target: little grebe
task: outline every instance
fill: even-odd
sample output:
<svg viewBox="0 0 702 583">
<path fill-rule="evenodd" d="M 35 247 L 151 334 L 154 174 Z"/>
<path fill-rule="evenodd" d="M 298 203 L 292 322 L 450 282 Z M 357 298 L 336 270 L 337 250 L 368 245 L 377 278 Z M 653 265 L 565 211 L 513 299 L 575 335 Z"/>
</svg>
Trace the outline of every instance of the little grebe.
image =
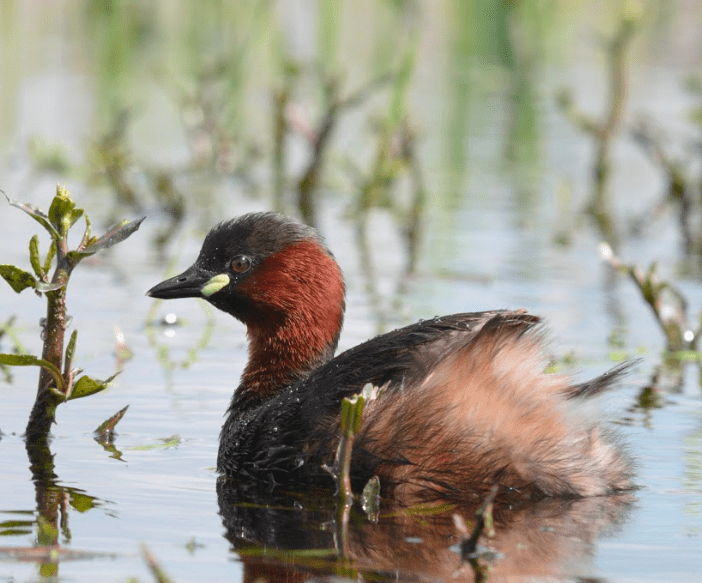
<svg viewBox="0 0 702 583">
<path fill-rule="evenodd" d="M 352 472 L 354 488 L 378 474 L 385 493 L 426 498 L 466 499 L 481 496 L 497 483 L 508 498 L 532 499 L 547 496 L 582 496 L 601 495 L 631 488 L 631 465 L 612 431 L 604 428 L 582 407 L 589 397 L 610 387 L 626 367 L 619 367 L 587 383 L 572 386 L 564 376 L 544 373 L 537 317 L 520 310 L 455 314 L 420 322 L 377 337 L 334 357 L 345 311 L 345 287 L 339 265 L 314 229 L 274 213 L 252 213 L 218 224 L 208 233 L 196 262 L 184 272 L 153 287 L 147 294 L 160 299 L 200 297 L 246 324 L 250 356 L 229 407 L 220 437 L 217 471 L 233 478 L 287 484 L 329 482 L 330 476 L 321 467 L 332 462 L 338 442 L 341 399 L 358 393 L 367 382 L 381 389 L 377 398 L 366 403 L 361 429 L 353 445 Z"/>
</svg>

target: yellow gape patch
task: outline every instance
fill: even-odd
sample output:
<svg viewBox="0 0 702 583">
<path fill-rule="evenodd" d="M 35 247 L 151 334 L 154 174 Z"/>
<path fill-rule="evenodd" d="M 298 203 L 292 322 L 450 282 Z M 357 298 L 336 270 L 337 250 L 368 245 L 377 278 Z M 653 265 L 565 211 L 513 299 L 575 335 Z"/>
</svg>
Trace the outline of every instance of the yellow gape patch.
<svg viewBox="0 0 702 583">
<path fill-rule="evenodd" d="M 201 288 L 201 292 L 203 296 L 208 297 L 214 294 L 229 284 L 230 280 L 229 276 L 226 274 L 218 274 L 212 278 Z"/>
</svg>

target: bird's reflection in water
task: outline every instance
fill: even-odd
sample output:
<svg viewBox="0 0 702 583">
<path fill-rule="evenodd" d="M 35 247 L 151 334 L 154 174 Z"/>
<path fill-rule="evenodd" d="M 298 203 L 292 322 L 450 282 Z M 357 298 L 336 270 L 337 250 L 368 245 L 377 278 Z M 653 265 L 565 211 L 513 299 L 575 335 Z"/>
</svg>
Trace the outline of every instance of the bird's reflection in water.
<svg viewBox="0 0 702 583">
<path fill-rule="evenodd" d="M 550 578 L 559 579 L 590 575 L 597 538 L 613 531 L 628 515 L 634 500 L 633 494 L 575 499 L 549 499 L 518 505 L 494 504 L 492 511 L 492 537 L 485 528 L 478 540 L 478 553 L 470 557 L 461 557 L 461 542 L 466 538 L 456 527 L 454 515 L 459 514 L 471 529 L 480 504 L 460 506 L 437 504 L 405 507 L 400 500 L 382 500 L 378 522 L 369 520 L 358 505 L 353 506 L 347 526 L 339 524 L 337 499 L 331 492 L 318 490 L 301 493 L 266 492 L 221 479 L 218 484 L 218 500 L 227 538 L 243 564 L 245 583 L 264 580 L 270 583 L 316 580 L 325 576 L 346 576 L 362 581 L 481 581 L 508 581 Z"/>
</svg>

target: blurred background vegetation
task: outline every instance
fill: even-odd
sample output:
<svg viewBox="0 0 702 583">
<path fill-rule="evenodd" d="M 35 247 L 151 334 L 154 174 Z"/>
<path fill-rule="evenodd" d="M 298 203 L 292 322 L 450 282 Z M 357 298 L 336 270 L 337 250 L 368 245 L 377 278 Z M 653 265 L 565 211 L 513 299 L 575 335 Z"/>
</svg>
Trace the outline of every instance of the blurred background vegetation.
<svg viewBox="0 0 702 583">
<path fill-rule="evenodd" d="M 607 102 L 605 40 L 613 36 L 623 18 L 636 19 L 638 36 L 631 50 L 631 71 L 641 67 L 693 67 L 698 65 L 702 38 L 696 25 L 702 16 L 702 2 L 665 0 L 597 2 L 581 0 L 368 0 L 246 1 L 205 0 L 201 2 L 78 0 L 46 3 L 3 0 L 0 10 L 0 107 L 0 148 L 16 154 L 28 147 L 37 168 L 100 183 L 113 191 L 117 202 L 138 206 L 161 206 L 177 214 L 177 190 L 208 204 L 218 198 L 218 188 L 232 182 L 249 195 L 268 197 L 279 210 L 307 212 L 298 200 L 326 122 L 334 125 L 314 187 L 356 200 L 360 185 L 403 178 L 409 165 L 406 145 L 416 139 L 431 200 L 450 210 L 467 191 L 466 183 L 472 172 L 486 127 L 499 126 L 504 137 L 497 162 L 520 170 L 523 202 L 539 190 L 548 110 L 556 91 L 573 79 L 583 54 L 604 72 L 593 77 L 601 89 L 594 104 L 589 95 L 585 108 L 596 113 Z M 389 203 L 376 191 L 373 204 Z"/>
<path fill-rule="evenodd" d="M 425 225 L 451 230 L 458 208 L 494 199 L 494 175 L 506 183 L 520 224 L 552 223 L 555 243 L 567 245 L 581 224 L 593 225 L 614 250 L 635 228 L 640 232 L 664 206 L 677 208 L 685 252 L 698 258 L 702 243 L 702 221 L 690 219 L 701 209 L 699 66 L 702 49 L 700 0 L 622 0 L 604 3 L 582 0 L 313 0 L 203 1 L 199 2 L 86 0 L 27 2 L 4 0 L 0 6 L 0 151 L 6 155 L 8 171 L 68 180 L 93 215 L 113 219 L 131 210 L 161 217 L 154 244 L 161 250 L 188 216 L 202 229 L 237 210 L 241 198 L 261 200 L 261 206 L 296 215 L 317 225 L 321 201 L 335 201 L 355 223 L 362 264 L 373 280 L 367 231 L 369 212 L 380 208 L 392 214 L 407 246 L 406 272 L 415 271 Z M 639 145 L 640 153 L 670 192 L 659 201 L 660 188 L 634 200 L 635 216 L 619 217 L 609 184 L 618 171 L 612 152 L 617 140 Z M 660 76 L 676 78 L 676 102 L 688 99 L 686 117 L 673 120 L 666 95 L 654 96 L 662 115 L 640 109 L 650 98 Z M 697 259 L 686 263 L 688 271 L 699 272 Z M 554 212 L 542 214 L 543 200 Z"/>
</svg>

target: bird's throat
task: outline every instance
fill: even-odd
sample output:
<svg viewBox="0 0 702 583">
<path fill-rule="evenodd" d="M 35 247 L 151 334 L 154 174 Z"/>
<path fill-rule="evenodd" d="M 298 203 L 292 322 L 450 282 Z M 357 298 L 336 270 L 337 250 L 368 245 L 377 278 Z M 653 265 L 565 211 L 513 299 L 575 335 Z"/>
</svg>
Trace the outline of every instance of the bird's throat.
<svg viewBox="0 0 702 583">
<path fill-rule="evenodd" d="M 271 329 L 248 325 L 247 330 L 249 341 L 249 359 L 242 375 L 240 390 L 245 390 L 261 399 L 273 398 L 287 387 L 307 377 L 310 373 L 333 357 L 338 338 L 338 333 L 323 335 L 319 329 L 315 329 L 311 322 L 298 318 L 287 318 L 284 323 Z"/>
</svg>

